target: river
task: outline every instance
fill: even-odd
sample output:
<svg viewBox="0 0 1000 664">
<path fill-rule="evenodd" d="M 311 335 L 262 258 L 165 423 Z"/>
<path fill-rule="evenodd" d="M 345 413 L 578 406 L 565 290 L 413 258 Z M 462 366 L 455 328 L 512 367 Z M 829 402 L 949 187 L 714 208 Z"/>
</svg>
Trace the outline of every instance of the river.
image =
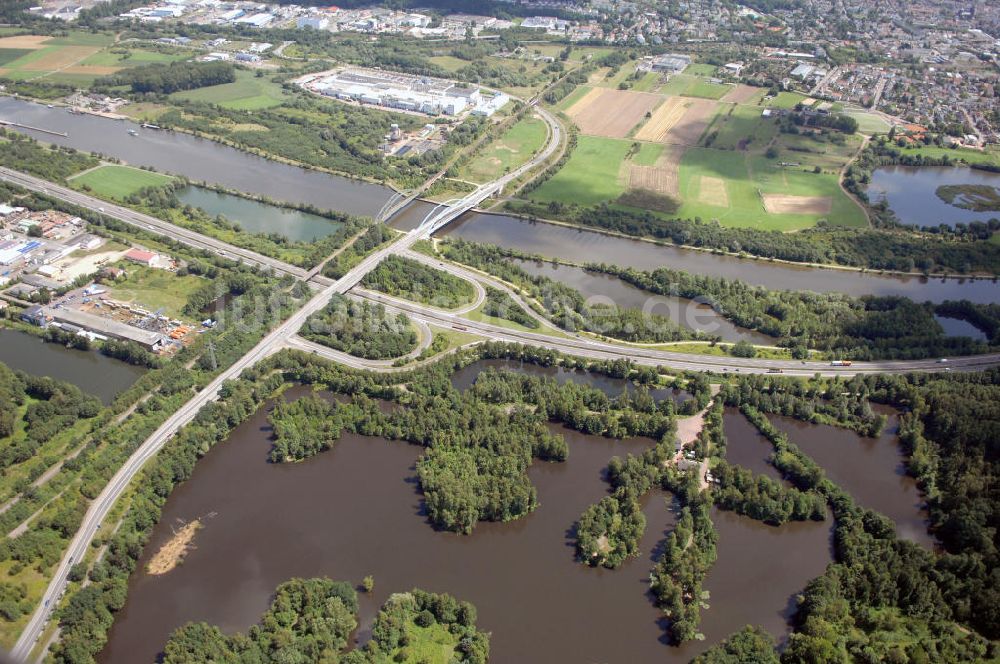
<svg viewBox="0 0 1000 664">
<path fill-rule="evenodd" d="M 705 581 L 711 608 L 702 612 L 705 640 L 676 648 L 665 645 L 660 615 L 647 594 L 648 576 L 658 546 L 677 518 L 663 493 L 645 497 L 643 505 L 648 524 L 639 555 L 616 571 L 590 569 L 575 562 L 569 532 L 583 510 L 606 494 L 602 473 L 612 455 L 637 454 L 653 443 L 642 439 L 618 441 L 592 437 L 550 424 L 567 439 L 571 453 L 567 463 L 534 463 L 528 473 L 538 490 L 540 507 L 528 517 L 509 523 L 479 523 L 471 537 L 435 531 L 424 518 L 413 465 L 422 450 L 416 446 L 345 434 L 333 450 L 298 464 L 278 465 L 266 463 L 270 441 L 264 408 L 198 462 L 191 479 L 176 489 L 168 501 L 136 573 L 130 579 L 127 603 L 118 615 L 100 662 L 134 664 L 152 661 L 172 630 L 188 621 L 207 621 L 230 633 L 250 627 L 268 607 L 275 586 L 293 576 L 325 576 L 357 582 L 368 573 L 375 578 L 375 593 L 361 596 L 359 638 L 366 638 L 379 605 L 392 593 L 416 587 L 452 594 L 477 605 L 480 629 L 492 632 L 492 662 L 684 662 L 747 623 L 759 624 L 780 638 L 786 635 L 795 595 L 831 561 L 831 522 L 807 522 L 773 528 L 733 514 L 712 510 L 719 535 L 719 559 Z M 205 522 L 182 566 L 157 578 L 141 571 L 151 555 L 170 537 L 172 526 L 200 516 Z M 306 392 L 298 387 L 286 399 Z"/>
<path fill-rule="evenodd" d="M 898 414 L 891 408 L 875 405 L 876 411 L 887 415 L 888 421 L 880 436 L 875 438 L 862 436 L 847 429 L 826 425 L 814 425 L 787 417 L 770 416 L 772 423 L 787 434 L 788 439 L 819 464 L 830 479 L 852 495 L 859 504 L 883 514 L 895 523 L 898 536 L 933 549 L 937 541 L 928 532 L 928 515 L 915 479 L 906 473 L 905 461 L 898 435 Z"/>
<path fill-rule="evenodd" d="M 966 299 L 976 302 L 1000 302 L 1000 281 L 988 280 L 926 278 L 915 276 L 898 276 L 810 267 L 712 254 L 707 252 L 627 238 L 610 236 L 593 231 L 542 222 L 533 222 L 507 215 L 485 214 L 468 214 L 446 227 L 441 234 L 579 263 L 601 262 L 644 270 L 666 267 L 691 273 L 732 278 L 778 290 L 808 290 L 816 292 L 841 292 L 853 295 L 902 295 L 920 302 L 926 301 L 939 302 L 951 299 Z"/>
<path fill-rule="evenodd" d="M 85 351 L 70 349 L 58 344 L 49 343 L 29 334 L 9 329 L 0 329 L 0 361 L 12 368 L 32 375 L 45 376 L 74 384 L 87 393 L 97 396 L 106 405 L 120 392 L 128 388 L 145 373 L 145 369 L 102 355 L 95 351 Z"/>
<path fill-rule="evenodd" d="M 64 108 L 55 108 L 8 97 L 0 97 L 0 119 L 11 120 L 27 125 L 69 134 L 65 137 L 28 130 L 19 130 L 42 141 L 107 155 L 135 166 L 149 166 L 164 172 L 183 175 L 194 181 L 203 181 L 277 200 L 311 204 L 319 208 L 365 215 L 374 215 L 393 193 L 389 187 L 353 180 L 270 160 L 205 139 L 179 132 L 145 129 L 134 123 L 86 114 L 71 114 Z M 134 136 L 129 133 L 130 129 L 138 133 Z"/>
<path fill-rule="evenodd" d="M 389 188 L 275 162 L 210 141 L 181 133 L 140 129 L 132 123 L 93 116 L 71 114 L 63 110 L 8 97 L 0 97 L 0 118 L 70 134 L 66 138 L 28 130 L 24 131 L 41 140 L 113 156 L 133 165 L 147 165 L 164 171 L 279 200 L 312 204 L 316 207 L 358 214 L 375 214 L 392 194 Z M 441 233 L 576 262 L 600 261 L 647 270 L 665 266 L 689 272 L 736 278 L 774 289 L 812 290 L 818 292 L 838 291 L 853 294 L 905 295 L 919 301 L 930 300 L 967 299 L 977 302 L 1000 302 L 1000 283 L 991 281 L 891 276 L 799 266 L 720 255 L 679 247 L 608 236 L 597 232 L 525 220 L 505 215 L 468 213 L 444 229 Z M 411 228 L 430 210 L 431 204 L 416 202 L 393 220 L 394 227 Z M 128 135 L 127 128 L 136 128 L 139 136 Z"/>
<path fill-rule="evenodd" d="M 744 341 L 761 345 L 775 345 L 777 340 L 765 334 L 737 326 L 712 309 L 709 305 L 678 297 L 669 297 L 646 292 L 614 276 L 587 271 L 581 268 L 545 262 L 525 261 L 514 261 L 517 265 L 530 274 L 547 277 L 570 286 L 580 292 L 592 304 L 613 304 L 622 308 L 635 308 L 651 314 L 656 314 L 669 318 L 686 329 L 702 331 L 710 335 L 718 335 L 725 341 L 733 342 Z"/>
<path fill-rule="evenodd" d="M 942 224 L 949 226 L 976 221 L 986 221 L 992 218 L 1000 218 L 1000 212 L 977 212 L 949 204 L 937 196 L 936 189 L 943 185 L 966 184 L 980 184 L 1000 188 L 1000 174 L 964 167 L 916 167 L 896 165 L 878 168 L 873 172 L 868 190 L 869 199 L 874 203 L 884 198 L 902 224 L 914 226 L 936 226 Z"/>
</svg>

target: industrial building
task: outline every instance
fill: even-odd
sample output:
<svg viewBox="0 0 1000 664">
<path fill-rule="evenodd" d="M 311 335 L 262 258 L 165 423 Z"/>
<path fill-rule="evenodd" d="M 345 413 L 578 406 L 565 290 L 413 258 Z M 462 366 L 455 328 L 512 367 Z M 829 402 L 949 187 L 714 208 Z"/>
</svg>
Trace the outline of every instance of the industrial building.
<svg viewBox="0 0 1000 664">
<path fill-rule="evenodd" d="M 479 88 L 458 83 L 449 80 L 368 69 L 352 68 L 326 73 L 312 78 L 303 84 L 314 92 L 346 101 L 352 101 L 397 110 L 434 115 L 447 115 L 454 116 L 469 111 L 491 116 L 496 109 L 495 97 L 484 98 Z"/>
<path fill-rule="evenodd" d="M 163 334 L 154 331 L 141 329 L 118 321 L 75 309 L 69 308 L 32 307 L 22 312 L 22 319 L 27 315 L 33 324 L 44 326 L 48 324 L 57 323 L 61 325 L 71 325 L 110 338 L 135 342 L 150 350 L 158 350 L 165 342 Z"/>
<path fill-rule="evenodd" d="M 659 72 L 677 73 L 683 71 L 687 66 L 691 64 L 691 56 L 680 54 L 665 54 L 654 57 L 651 66 L 652 71 Z"/>
</svg>

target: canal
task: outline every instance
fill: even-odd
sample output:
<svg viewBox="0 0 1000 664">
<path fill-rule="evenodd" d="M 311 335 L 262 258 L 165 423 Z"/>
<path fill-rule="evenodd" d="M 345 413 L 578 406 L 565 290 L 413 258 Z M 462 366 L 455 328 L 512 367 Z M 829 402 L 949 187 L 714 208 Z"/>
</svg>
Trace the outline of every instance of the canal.
<svg viewBox="0 0 1000 664">
<path fill-rule="evenodd" d="M 8 97 L 0 97 L 0 118 L 68 134 L 64 137 L 27 130 L 22 131 L 42 141 L 115 157 L 133 166 L 149 166 L 164 172 L 183 175 L 192 180 L 207 182 L 277 200 L 311 204 L 317 207 L 355 214 L 374 215 L 394 193 L 388 187 L 339 177 L 270 160 L 205 139 L 178 132 L 144 129 L 132 122 L 105 118 L 87 114 L 71 114 L 64 108 L 55 108 Z"/>
<path fill-rule="evenodd" d="M 774 289 L 812 290 L 818 292 L 843 292 L 854 295 L 903 295 L 918 301 L 970 300 L 977 302 L 1000 302 L 1000 283 L 993 281 L 890 276 L 760 261 L 605 235 L 592 231 L 539 222 L 532 222 L 506 215 L 468 213 L 444 229 L 441 233 L 579 263 L 600 261 L 647 270 L 665 266 L 693 273 L 735 278 Z M 127 128 L 138 128 L 132 123 L 87 115 L 72 115 L 65 110 L 0 96 L 0 117 L 68 133 L 67 138 L 26 131 L 38 139 L 114 156 L 134 165 L 148 165 L 163 171 L 278 200 L 312 204 L 321 208 L 359 214 L 375 214 L 393 193 L 387 187 L 352 180 L 264 159 L 211 141 L 179 133 L 139 129 L 139 136 L 129 136 Z M 418 201 L 395 217 L 392 224 L 400 228 L 413 228 L 432 206 Z"/>
</svg>

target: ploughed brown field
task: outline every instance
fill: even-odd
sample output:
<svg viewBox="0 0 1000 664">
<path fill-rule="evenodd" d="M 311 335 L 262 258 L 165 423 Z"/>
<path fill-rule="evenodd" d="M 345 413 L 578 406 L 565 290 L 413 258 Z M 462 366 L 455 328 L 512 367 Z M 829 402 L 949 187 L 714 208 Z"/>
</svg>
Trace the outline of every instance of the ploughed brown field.
<svg viewBox="0 0 1000 664">
<path fill-rule="evenodd" d="M 653 94 L 598 88 L 594 88 L 575 103 L 567 112 L 580 129 L 583 134 L 613 138 L 623 138 L 644 118 L 646 113 L 653 110 L 662 98 Z"/>
<path fill-rule="evenodd" d="M 801 196 L 773 194 L 762 194 L 764 206 L 768 213 L 783 214 L 829 214 L 832 207 L 832 197 Z"/>
</svg>

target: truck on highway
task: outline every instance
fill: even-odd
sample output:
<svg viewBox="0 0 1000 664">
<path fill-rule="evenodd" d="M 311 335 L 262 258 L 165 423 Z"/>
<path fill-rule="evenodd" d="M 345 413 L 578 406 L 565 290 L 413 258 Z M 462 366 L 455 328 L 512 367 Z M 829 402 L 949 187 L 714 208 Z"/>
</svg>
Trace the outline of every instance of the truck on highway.
<svg viewBox="0 0 1000 664">
<path fill-rule="evenodd" d="M 830 362 L 830 366 L 845 367 L 849 367 L 853 364 L 851 360 L 835 360 Z"/>
</svg>

